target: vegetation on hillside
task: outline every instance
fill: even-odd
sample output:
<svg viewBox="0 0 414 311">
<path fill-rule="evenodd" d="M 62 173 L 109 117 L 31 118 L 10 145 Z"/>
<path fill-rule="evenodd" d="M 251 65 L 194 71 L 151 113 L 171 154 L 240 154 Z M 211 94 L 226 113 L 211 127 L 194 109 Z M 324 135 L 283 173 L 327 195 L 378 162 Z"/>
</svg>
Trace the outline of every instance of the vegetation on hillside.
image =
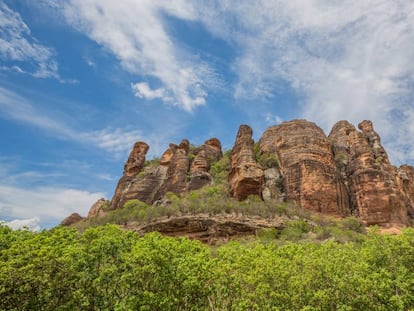
<svg viewBox="0 0 414 311">
<path fill-rule="evenodd" d="M 268 232 L 254 242 L 232 242 L 220 247 L 212 248 L 186 238 L 168 238 L 154 232 L 141 237 L 131 232 L 124 231 L 113 225 L 87 229 L 83 234 L 74 229 L 58 228 L 38 233 L 24 231 L 13 231 L 6 227 L 0 227 L 0 310 L 394 310 L 412 310 L 414 306 L 414 228 L 405 229 L 400 236 L 379 235 L 374 230 L 358 242 L 340 243 L 330 240 L 320 243 L 306 242 L 298 243 L 286 242 L 281 244 Z M 306 223 L 291 226 L 303 234 L 307 230 Z"/>
</svg>

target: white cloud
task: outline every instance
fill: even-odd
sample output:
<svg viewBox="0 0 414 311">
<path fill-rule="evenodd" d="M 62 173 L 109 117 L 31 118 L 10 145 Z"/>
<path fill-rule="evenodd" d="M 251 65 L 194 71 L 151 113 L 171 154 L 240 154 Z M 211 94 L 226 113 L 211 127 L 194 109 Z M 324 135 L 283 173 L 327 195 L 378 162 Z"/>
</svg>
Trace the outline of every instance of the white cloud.
<svg viewBox="0 0 414 311">
<path fill-rule="evenodd" d="M 5 222 L 1 223 L 9 227 L 14 230 L 24 229 L 26 228 L 31 231 L 40 231 L 40 220 L 37 216 L 32 218 L 26 219 L 17 219 L 7 222 Z"/>
<path fill-rule="evenodd" d="M 270 113 L 267 113 L 265 116 L 265 120 L 268 125 L 277 125 L 283 122 L 284 121 L 282 117 L 278 115 L 274 115 Z"/>
<path fill-rule="evenodd" d="M 112 53 L 118 58 L 124 69 L 134 74 L 157 79 L 163 87 L 155 90 L 145 82 L 137 83 L 135 90 L 137 96 L 152 99 L 159 98 L 167 103 L 181 107 L 185 110 L 190 111 L 197 106 L 205 104 L 207 94 L 205 90 L 210 70 L 207 66 L 199 61 L 196 56 L 189 55 L 185 50 L 179 48 L 168 33 L 164 22 L 167 15 L 184 20 L 195 20 L 196 11 L 189 2 L 184 0 L 162 1 L 142 0 L 138 2 L 134 0 L 115 1 L 109 0 L 77 0 L 63 1 L 49 0 L 51 6 L 60 10 L 68 22 Z"/>
<path fill-rule="evenodd" d="M 2 70 L 13 70 L 20 73 L 27 73 L 39 78 L 55 78 L 63 82 L 58 73 L 58 65 L 54 57 L 54 53 L 52 49 L 38 43 L 36 39 L 32 36 L 29 28 L 18 13 L 12 10 L 4 3 L 0 1 L 0 58 L 4 61 L 9 61 L 14 64 L 10 66 L 2 66 Z M 36 64 L 35 68 L 31 68 L 32 63 Z"/>
<path fill-rule="evenodd" d="M 130 84 L 134 92 L 135 90 L 135 96 L 142 98 L 151 99 L 163 99 L 163 101 L 171 101 L 172 99 L 165 96 L 165 90 L 164 88 L 152 89 L 149 87 L 148 83 L 144 82 L 140 82 L 142 83 Z"/>
<path fill-rule="evenodd" d="M 49 187 L 44 187 L 28 189 L 4 185 L 0 185 L 0 219 L 5 219 L 6 217 L 10 219 L 32 219 L 39 218 L 39 223 L 46 224 L 52 223 L 57 224 L 67 216 L 74 212 L 77 212 L 82 215 L 86 215 L 93 203 L 105 195 L 102 193 L 94 193 L 73 189 Z M 15 225 L 20 224 L 16 220 Z"/>
<path fill-rule="evenodd" d="M 125 152 L 130 150 L 135 142 L 142 139 L 142 135 L 141 131 L 137 130 L 126 130 L 119 128 L 111 129 L 113 128 L 106 128 L 101 130 L 83 133 L 79 133 L 78 138 L 81 142 L 93 144 L 116 155 L 124 155 Z"/>
</svg>

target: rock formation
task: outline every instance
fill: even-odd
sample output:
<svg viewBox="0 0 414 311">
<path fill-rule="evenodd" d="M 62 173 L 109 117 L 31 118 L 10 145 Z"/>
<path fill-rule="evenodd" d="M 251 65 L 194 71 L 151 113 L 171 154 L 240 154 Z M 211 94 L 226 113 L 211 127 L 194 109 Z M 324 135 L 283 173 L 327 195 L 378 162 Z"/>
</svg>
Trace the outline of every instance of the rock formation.
<svg viewBox="0 0 414 311">
<path fill-rule="evenodd" d="M 342 182 L 337 172 L 335 162 L 332 155 L 332 149 L 329 141 L 321 129 L 315 124 L 305 120 L 294 120 L 267 129 L 262 136 L 259 142 L 260 153 L 265 154 L 272 154 L 280 160 L 280 169 L 283 176 L 283 190 L 287 199 L 295 202 L 302 208 L 327 214 L 346 215 L 348 211 L 348 195 Z"/>
<path fill-rule="evenodd" d="M 62 226 L 69 226 L 80 221 L 84 219 L 82 216 L 77 213 L 72 213 L 72 214 L 65 218 L 60 224 Z"/>
<path fill-rule="evenodd" d="M 275 219 L 265 219 L 257 217 L 236 217 L 233 215 L 218 215 L 214 216 L 204 215 L 199 215 L 195 216 L 184 216 L 166 219 L 161 219 L 151 223 L 138 226 L 133 223 L 124 227 L 127 229 L 133 230 L 142 235 L 149 232 L 158 231 L 164 235 L 176 237 L 185 236 L 192 239 L 196 239 L 209 244 L 214 244 L 226 242 L 233 238 L 239 238 L 253 235 L 257 235 L 258 231 L 262 229 L 272 229 L 282 230 L 286 225 L 286 220 L 281 218 Z"/>
<path fill-rule="evenodd" d="M 244 200 L 250 195 L 257 195 L 270 204 L 276 204 L 284 200 L 294 202 L 301 208 L 316 212 L 338 216 L 353 215 L 359 217 L 364 224 L 399 228 L 414 223 L 414 168 L 408 165 L 403 165 L 398 169 L 391 165 L 386 152 L 370 121 L 364 121 L 359 124 L 357 129 L 347 121 L 339 121 L 333 127 L 328 137 L 324 133 L 316 124 L 305 120 L 293 120 L 267 129 L 256 144 L 252 137 L 252 129 L 246 125 L 240 125 L 231 155 L 228 176 L 229 195 L 239 200 Z M 128 200 L 137 199 L 148 204 L 169 204 L 165 198 L 168 191 L 180 196 L 215 182 L 211 172 L 211 166 L 223 156 L 220 141 L 214 137 L 198 147 L 191 146 L 188 140 L 184 139 L 179 145 L 171 144 L 158 161 L 145 162 L 145 156 L 149 148 L 145 142 L 136 142 L 124 167 L 124 173 L 119 181 L 110 205 L 111 209 L 122 208 Z M 110 202 L 100 199 L 89 211 L 88 218 L 105 215 L 104 207 Z M 219 231 L 222 225 L 203 220 L 199 223 Z M 73 214 L 64 220 L 63 225 L 81 220 L 81 216 Z M 168 226 L 182 225 L 170 220 L 165 230 L 160 227 L 156 230 L 168 231 Z M 186 220 L 185 226 L 189 231 L 194 225 L 193 220 Z M 200 229 L 198 234 L 203 235 L 204 229 Z"/>
<path fill-rule="evenodd" d="M 399 188 L 395 169 L 391 166 L 386 153 L 381 144 L 380 138 L 374 130 L 371 121 L 363 121 L 358 126 L 362 132 L 357 131 L 354 126 L 345 121 L 340 121 L 333 128 L 329 136 L 331 139 L 335 155 L 337 161 L 338 169 L 347 182 L 347 186 L 351 195 L 350 204 L 351 210 L 356 211 L 361 220 L 368 225 L 374 224 L 404 226 L 408 224 L 407 209 L 405 205 L 405 196 L 402 189 Z"/>
<path fill-rule="evenodd" d="M 127 161 L 124 166 L 124 170 L 122 178 L 120 179 L 116 188 L 115 193 L 112 199 L 111 204 L 111 209 L 115 209 L 120 206 L 122 206 L 128 200 L 125 196 L 129 189 L 132 181 L 136 178 L 137 174 L 143 169 L 145 161 L 145 156 L 149 149 L 149 145 L 144 142 L 136 142 L 132 150 L 131 151 Z"/>
<path fill-rule="evenodd" d="M 230 162 L 230 171 L 228 181 L 229 179 L 230 194 L 240 200 L 246 199 L 250 195 L 260 195 L 264 179 L 264 175 L 263 170 L 256 161 L 253 150 L 254 144 L 252 137 L 252 129 L 246 125 L 241 125 L 239 129 L 234 147 L 233 146 Z"/>
<path fill-rule="evenodd" d="M 402 165 L 397 171 L 399 184 L 401 188 L 405 195 L 405 204 L 407 211 L 408 216 L 411 220 L 411 224 L 414 224 L 414 167 L 407 165 Z"/>
<path fill-rule="evenodd" d="M 200 188 L 213 182 L 213 178 L 209 172 L 211 164 L 219 160 L 222 156 L 222 149 L 220 141 L 216 138 L 213 138 L 206 141 L 202 146 L 198 148 L 193 151 L 194 156 L 195 156 L 192 162 L 190 170 L 190 182 L 188 186 L 188 190 L 195 190 Z"/>
<path fill-rule="evenodd" d="M 93 204 L 88 213 L 88 214 L 87 218 L 89 219 L 93 217 L 100 217 L 105 215 L 106 214 L 105 209 L 109 207 L 111 202 L 102 198 Z"/>
<path fill-rule="evenodd" d="M 146 167 L 142 167 L 145 160 L 141 153 L 132 151 L 130 157 L 138 158 L 137 154 L 141 156 L 142 161 L 132 161 L 128 160 L 125 166 L 124 175 L 119 182 L 112 201 L 111 208 L 122 208 L 127 201 L 133 199 L 137 199 L 148 204 L 152 204 L 163 199 L 166 193 L 170 192 L 179 195 L 188 191 L 198 189 L 207 184 L 211 183 L 213 179 L 209 173 L 210 165 L 221 158 L 222 154 L 221 145 L 220 141 L 216 137 L 206 141 L 204 145 L 190 151 L 190 142 L 184 138 L 179 145 L 174 144 L 170 144 L 168 149 L 163 154 L 158 163 L 152 163 Z M 135 162 L 135 167 L 139 167 L 139 170 L 135 170 L 133 176 L 126 175 L 126 172 L 131 170 L 127 164 Z"/>
</svg>

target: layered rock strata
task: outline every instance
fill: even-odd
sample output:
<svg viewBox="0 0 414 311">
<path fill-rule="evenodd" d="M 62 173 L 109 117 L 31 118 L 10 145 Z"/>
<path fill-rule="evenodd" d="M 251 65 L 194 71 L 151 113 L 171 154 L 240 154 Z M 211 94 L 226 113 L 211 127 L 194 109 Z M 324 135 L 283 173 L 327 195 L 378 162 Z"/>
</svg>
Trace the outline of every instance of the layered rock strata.
<svg viewBox="0 0 414 311">
<path fill-rule="evenodd" d="M 222 149 L 220 141 L 216 138 L 213 138 L 206 141 L 202 146 L 198 148 L 193 151 L 194 156 L 195 156 L 192 162 L 190 170 L 190 182 L 188 186 L 188 190 L 194 190 L 202 188 L 203 186 L 211 184 L 213 181 L 213 177 L 209 172 L 211 164 L 219 160 L 222 156 Z"/>
<path fill-rule="evenodd" d="M 333 148 L 337 162 L 338 169 L 347 182 L 347 186 L 351 195 L 350 202 L 351 210 L 356 211 L 361 220 L 367 225 L 379 224 L 383 226 L 387 225 L 404 226 L 408 224 L 407 210 L 406 205 L 406 195 L 403 190 L 398 186 L 399 182 L 398 177 L 394 168 L 389 162 L 387 154 L 381 144 L 380 137 L 374 130 L 371 121 L 363 121 L 358 126 L 361 132 L 356 130 L 355 127 L 346 121 L 339 121 L 333 128 L 329 136 L 332 142 Z"/>
<path fill-rule="evenodd" d="M 414 221 L 414 167 L 405 164 L 398 168 L 392 166 L 371 121 L 363 121 L 356 128 L 347 121 L 339 121 L 333 127 L 328 137 L 324 133 L 316 124 L 305 120 L 293 120 L 267 129 L 257 143 L 254 142 L 252 129 L 246 125 L 240 125 L 230 158 L 230 168 L 228 174 L 229 194 L 239 200 L 244 200 L 250 195 L 257 195 L 272 204 L 285 200 L 292 201 L 302 208 L 316 212 L 338 216 L 355 215 L 366 225 L 379 225 L 383 227 L 403 227 Z M 179 145 L 171 144 L 158 161 L 144 162 L 149 146 L 143 142 L 136 142 L 125 164 L 123 176 L 119 181 L 110 205 L 110 209 L 122 208 L 128 200 L 137 199 L 148 204 L 166 204 L 165 196 L 169 192 L 180 195 L 214 183 L 210 167 L 223 156 L 220 141 L 213 137 L 197 148 L 190 145 L 189 141 L 184 139 Z M 104 215 L 109 202 L 101 199 L 90 210 L 88 218 Z M 80 215 L 73 214 L 61 223 L 70 224 L 83 219 Z M 192 230 L 193 223 L 190 219 L 183 227 Z M 205 225 L 210 228 L 221 228 L 220 224 Z M 209 224 L 207 220 L 198 223 Z M 155 230 L 169 230 L 160 228 Z"/>
<path fill-rule="evenodd" d="M 137 199 L 148 204 L 153 204 L 162 200 L 166 193 L 170 192 L 179 195 L 191 190 L 199 189 L 205 185 L 212 183 L 213 179 L 209 172 L 210 166 L 213 162 L 218 161 L 222 155 L 221 144 L 218 139 L 213 138 L 206 141 L 204 145 L 194 149 L 190 148 L 190 142 L 184 138 L 179 145 L 174 144 L 170 144 L 168 149 L 163 153 L 158 163 L 153 161 L 152 163 L 145 167 L 137 165 L 138 161 L 134 162 L 128 159 L 127 163 L 134 163 L 141 168 L 134 171 L 135 175 L 132 176 L 126 175 L 127 169 L 124 170 L 124 176 L 120 179 L 111 204 L 111 208 L 122 208 L 127 201 L 133 199 Z M 131 152 L 137 159 L 136 152 Z M 142 164 L 146 161 L 144 156 Z"/>
<path fill-rule="evenodd" d="M 111 201 L 111 209 L 115 209 L 120 206 L 122 206 L 127 201 L 126 194 L 127 194 L 131 184 L 134 180 L 139 172 L 143 169 L 145 161 L 145 156 L 149 149 L 149 145 L 144 142 L 136 142 L 124 166 L 124 170 L 122 178 L 119 181 L 116 188 L 115 193 Z"/>
<path fill-rule="evenodd" d="M 335 162 L 333 158 L 331 145 L 324 133 L 316 124 L 305 120 L 294 120 L 267 129 L 262 136 L 259 142 L 259 149 L 262 154 L 266 153 L 272 154 L 279 159 L 280 165 L 280 170 L 283 177 L 283 190 L 287 199 L 295 202 L 300 206 L 305 209 L 327 214 L 344 215 L 348 214 L 348 194 L 344 185 L 337 172 Z"/>
<path fill-rule="evenodd" d="M 252 138 L 253 133 L 251 128 L 247 125 L 241 125 L 239 129 L 235 143 L 231 153 L 229 178 L 230 194 L 240 200 L 246 199 L 250 195 L 261 195 L 262 186 L 264 181 L 264 173 L 262 168 L 256 161 L 253 149 L 254 145 L 254 142 Z"/>
<path fill-rule="evenodd" d="M 414 224 L 414 167 L 407 165 L 401 165 L 397 171 L 399 184 L 405 195 L 405 204 L 407 211 L 408 216 L 410 220 L 411 224 Z"/>
</svg>

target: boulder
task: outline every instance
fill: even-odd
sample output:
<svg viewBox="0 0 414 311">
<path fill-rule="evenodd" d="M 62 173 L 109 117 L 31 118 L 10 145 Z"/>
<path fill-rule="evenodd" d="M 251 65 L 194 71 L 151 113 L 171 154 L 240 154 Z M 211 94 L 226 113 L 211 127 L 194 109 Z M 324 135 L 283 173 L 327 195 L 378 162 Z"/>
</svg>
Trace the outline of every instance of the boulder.
<svg viewBox="0 0 414 311">
<path fill-rule="evenodd" d="M 62 226 L 68 226 L 73 225 L 73 224 L 78 222 L 84 219 L 84 218 L 77 213 L 72 213 L 72 214 L 65 218 L 60 224 Z"/>
</svg>

